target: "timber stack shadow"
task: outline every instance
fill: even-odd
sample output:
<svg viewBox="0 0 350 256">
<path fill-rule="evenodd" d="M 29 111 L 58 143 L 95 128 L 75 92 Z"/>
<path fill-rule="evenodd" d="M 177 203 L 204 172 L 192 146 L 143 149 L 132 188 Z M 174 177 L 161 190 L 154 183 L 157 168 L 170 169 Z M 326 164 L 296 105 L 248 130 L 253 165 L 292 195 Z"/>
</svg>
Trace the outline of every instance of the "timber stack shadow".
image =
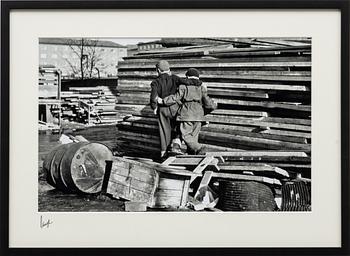
<svg viewBox="0 0 350 256">
<path fill-rule="evenodd" d="M 105 102 L 101 103 L 106 116 L 113 112 L 113 118 L 104 118 L 99 124 L 115 122 L 113 126 L 105 126 L 109 137 L 105 137 L 102 142 L 113 149 L 116 145 L 123 152 L 107 161 L 101 189 L 102 194 L 114 198 L 126 200 L 125 209 L 132 211 L 151 209 L 183 209 L 219 211 L 311 211 L 311 39 L 307 38 L 186 38 L 163 38 L 157 42 L 164 47 L 157 49 L 140 51 L 118 63 L 118 88 L 100 87 L 94 91 L 104 90 Z M 155 65 L 160 59 L 168 60 L 172 73 L 183 77 L 188 68 L 197 68 L 200 72 L 200 78 L 208 89 L 208 95 L 218 103 L 218 108 L 205 117 L 209 124 L 201 128 L 200 141 L 204 146 L 207 153 L 199 156 L 187 155 L 168 158 L 164 163 L 157 163 L 159 148 L 158 124 L 157 119 L 149 105 L 150 83 L 157 76 Z M 63 93 L 63 98 L 67 103 L 69 98 L 83 91 L 91 92 L 95 89 L 73 88 L 70 93 Z M 98 138 L 93 137 L 92 142 L 99 142 Z"/>
</svg>

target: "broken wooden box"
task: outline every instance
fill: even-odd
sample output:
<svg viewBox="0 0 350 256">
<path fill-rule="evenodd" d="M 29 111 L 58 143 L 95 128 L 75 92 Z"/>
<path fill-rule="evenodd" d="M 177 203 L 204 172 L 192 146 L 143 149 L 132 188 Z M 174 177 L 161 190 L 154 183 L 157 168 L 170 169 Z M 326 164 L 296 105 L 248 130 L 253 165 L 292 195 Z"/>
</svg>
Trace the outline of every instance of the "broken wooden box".
<svg viewBox="0 0 350 256">
<path fill-rule="evenodd" d="M 187 202 L 190 180 L 194 173 L 179 168 L 175 168 L 152 162 L 140 162 L 125 158 L 119 157 L 114 157 L 112 161 L 107 161 L 105 176 L 105 187 L 106 192 L 116 198 L 120 198 L 136 202 L 146 202 L 148 207 L 155 208 L 159 208 L 172 207 L 177 208 L 185 206 Z"/>
</svg>

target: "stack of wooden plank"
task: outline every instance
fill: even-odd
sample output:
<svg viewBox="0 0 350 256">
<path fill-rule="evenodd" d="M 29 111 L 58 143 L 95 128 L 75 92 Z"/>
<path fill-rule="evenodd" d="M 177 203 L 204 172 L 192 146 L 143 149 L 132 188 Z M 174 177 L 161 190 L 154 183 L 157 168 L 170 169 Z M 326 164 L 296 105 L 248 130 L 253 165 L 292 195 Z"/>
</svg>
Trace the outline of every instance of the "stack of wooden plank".
<svg viewBox="0 0 350 256">
<path fill-rule="evenodd" d="M 225 38 L 222 37 L 218 38 L 163 38 L 157 42 L 164 47 L 172 47 L 206 45 L 210 45 L 225 44 L 229 43 L 238 48 L 255 47 L 270 47 L 274 45 L 291 46 L 308 45 L 312 42 L 310 38 L 293 37 L 289 37 L 277 38 L 278 37 L 270 38 L 266 37 L 254 38 Z"/>
<path fill-rule="evenodd" d="M 47 130 L 52 129 L 54 123 L 59 126 L 61 122 L 61 102 L 60 98 L 61 84 L 61 74 L 59 69 L 52 67 L 47 67 L 39 66 L 39 77 L 38 81 L 39 93 L 39 128 L 42 130 Z"/>
<path fill-rule="evenodd" d="M 118 112 L 114 109 L 117 97 L 117 92 L 115 87 L 109 86 L 99 86 L 97 87 L 70 87 L 68 91 L 64 91 L 61 93 L 62 103 L 62 116 L 67 119 L 87 123 L 89 118 L 88 116 L 89 114 L 93 124 L 101 124 L 114 123 L 118 120 L 117 116 Z M 90 111 L 85 108 L 85 106 L 91 106 Z"/>
<path fill-rule="evenodd" d="M 207 87 L 209 96 L 218 101 L 218 109 L 206 116 L 210 124 L 203 127 L 200 136 L 200 142 L 204 144 L 209 151 L 274 150 L 279 151 L 283 150 L 304 152 L 310 156 L 311 150 L 311 49 L 310 40 L 306 38 L 271 39 L 267 38 L 259 39 L 226 39 L 219 44 L 198 43 L 191 46 L 187 41 L 174 47 L 155 49 L 138 53 L 133 56 L 125 57 L 123 62 L 119 63 L 118 78 L 118 89 L 121 93 L 115 108 L 125 118 L 118 125 L 120 135 L 125 142 L 125 147 L 136 154 L 146 153 L 155 154 L 159 149 L 158 127 L 157 120 L 149 106 L 150 83 L 156 76 L 155 65 L 161 58 L 169 61 L 172 73 L 183 77 L 187 69 L 193 67 L 199 69 L 201 79 Z M 241 42 L 239 49 L 234 42 Z M 212 39 L 217 41 L 221 39 Z"/>
</svg>

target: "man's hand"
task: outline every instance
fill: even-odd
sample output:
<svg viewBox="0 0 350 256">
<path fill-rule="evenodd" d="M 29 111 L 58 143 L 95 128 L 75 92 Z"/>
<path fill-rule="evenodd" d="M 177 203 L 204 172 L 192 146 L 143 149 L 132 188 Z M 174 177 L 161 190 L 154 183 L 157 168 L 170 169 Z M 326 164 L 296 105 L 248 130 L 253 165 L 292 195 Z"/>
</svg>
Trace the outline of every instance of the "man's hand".
<svg viewBox="0 0 350 256">
<path fill-rule="evenodd" d="M 154 115 L 157 115 L 157 109 L 159 108 L 155 108 L 153 111 Z"/>
<path fill-rule="evenodd" d="M 158 104 L 163 104 L 163 99 L 159 97 L 156 98 Z"/>
</svg>

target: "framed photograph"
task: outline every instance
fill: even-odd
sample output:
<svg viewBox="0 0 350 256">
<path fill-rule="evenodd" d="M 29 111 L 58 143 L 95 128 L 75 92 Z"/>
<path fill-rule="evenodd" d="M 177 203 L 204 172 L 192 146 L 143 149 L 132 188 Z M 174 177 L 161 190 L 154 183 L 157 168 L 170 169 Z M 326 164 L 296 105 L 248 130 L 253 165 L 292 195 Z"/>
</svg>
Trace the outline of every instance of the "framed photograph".
<svg viewBox="0 0 350 256">
<path fill-rule="evenodd" d="M 212 255 L 350 255 L 349 234 L 349 1 L 233 1 L 46 1 L 2 1 L 1 60 L 1 255 L 111 255 L 115 254 L 138 255 Z"/>
</svg>

